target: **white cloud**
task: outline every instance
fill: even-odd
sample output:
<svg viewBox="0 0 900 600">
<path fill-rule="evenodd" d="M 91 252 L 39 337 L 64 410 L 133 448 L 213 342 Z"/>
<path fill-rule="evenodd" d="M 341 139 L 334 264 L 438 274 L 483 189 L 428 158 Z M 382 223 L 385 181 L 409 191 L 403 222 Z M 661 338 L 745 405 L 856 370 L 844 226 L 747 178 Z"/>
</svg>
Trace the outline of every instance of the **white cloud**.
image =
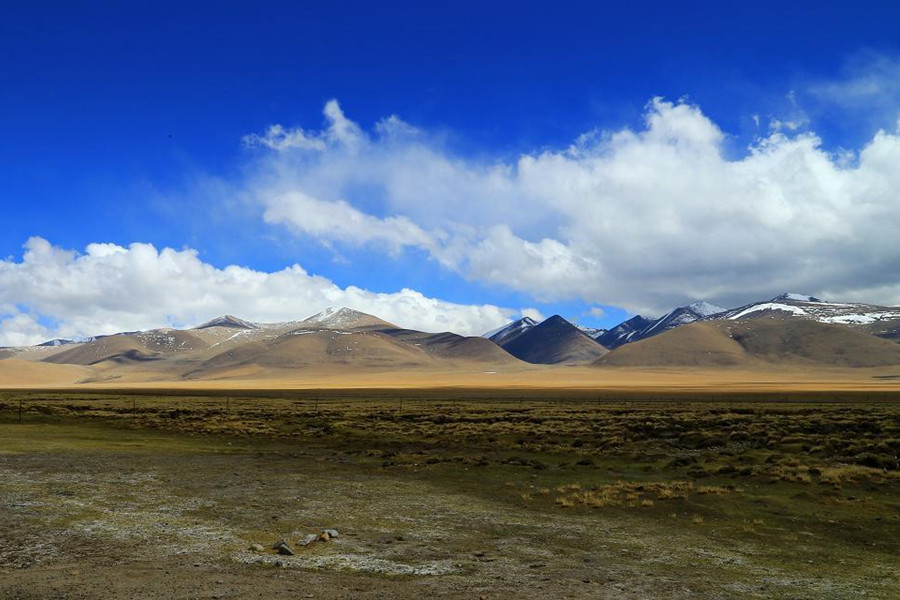
<svg viewBox="0 0 900 600">
<path fill-rule="evenodd" d="M 390 116 L 367 131 L 346 117 L 336 100 L 325 105 L 325 126 L 320 132 L 274 125 L 262 134 L 247 136 L 244 143 L 258 149 L 242 194 L 262 204 L 266 222 L 329 244 L 369 245 L 392 256 L 410 247 L 427 253 L 440 265 L 470 279 L 525 293 L 542 301 L 581 299 L 592 305 L 613 305 L 652 315 L 701 297 L 728 307 L 790 289 L 826 298 L 900 304 L 900 168 L 900 131 L 880 130 L 859 148 L 828 153 L 815 133 L 781 124 L 735 159 L 723 152 L 728 136 L 696 106 L 655 99 L 648 104 L 642 128 L 587 132 L 564 149 L 527 153 L 510 162 L 459 156 L 440 137 Z M 33 237 L 21 259 L 0 260 L 0 346 L 166 325 L 189 326 L 224 312 L 263 321 L 303 318 L 329 305 L 347 305 L 411 328 L 477 334 L 500 325 L 518 312 L 489 305 L 461 305 L 430 298 L 412 290 L 377 293 L 353 287 L 342 288 L 295 265 L 270 274 L 235 265 L 219 269 L 202 261 L 195 250 L 158 249 L 148 244 L 91 244 L 80 254 Z M 534 308 L 519 313 L 541 319 Z"/>
<path fill-rule="evenodd" d="M 270 126 L 264 134 L 250 134 L 243 137 L 243 143 L 249 147 L 264 147 L 278 151 L 301 150 L 324 151 L 329 143 L 337 143 L 352 147 L 363 141 L 365 137 L 359 127 L 353 122 L 346 118 L 338 102 L 333 99 L 327 102 L 323 110 L 327 125 L 322 132 L 310 132 L 300 128 L 287 129 L 278 124 Z M 390 128 L 389 121 L 386 127 Z"/>
<path fill-rule="evenodd" d="M 257 321 L 284 321 L 304 318 L 329 306 L 345 306 L 376 315 L 401 326 L 429 331 L 452 331 L 476 336 L 516 317 L 517 311 L 486 305 L 464 305 L 442 301 L 409 289 L 391 293 L 377 293 L 354 287 L 341 288 L 325 278 L 309 274 L 297 264 L 270 274 L 235 265 L 219 269 L 202 261 L 195 250 L 156 249 L 153 245 L 137 243 L 124 247 L 112 244 L 89 244 L 83 254 L 61 249 L 38 237 L 28 240 L 22 260 L 0 260 L 0 316 L 0 346 L 37 343 L 52 337 L 73 337 L 165 326 L 191 326 L 226 312 Z M 36 315 L 48 317 L 59 325 L 48 328 L 37 323 Z"/>
<path fill-rule="evenodd" d="M 16 311 L 6 317 L 0 319 L 0 346 L 15 346 L 30 345 L 48 340 L 52 337 L 49 329 L 43 326 L 31 315 Z"/>
<path fill-rule="evenodd" d="M 392 253 L 405 246 L 426 249 L 437 262 L 470 278 L 520 291 L 546 301 L 572 299 L 654 313 L 700 297 L 728 305 L 790 289 L 840 298 L 871 292 L 870 301 L 900 304 L 900 245 L 894 243 L 900 224 L 900 140 L 897 131 L 880 131 L 861 149 L 829 154 L 814 133 L 793 131 L 785 123 L 752 144 L 741 158 L 726 158 L 723 148 L 727 135 L 696 106 L 655 99 L 648 104 L 643 128 L 585 133 L 569 148 L 525 154 L 512 163 L 458 156 L 438 137 L 404 124 L 396 116 L 381 122 L 370 134 L 335 113 L 327 130 L 311 135 L 326 142 L 324 149 L 277 152 L 261 156 L 247 188 L 266 207 L 268 220 L 289 226 L 298 233 L 331 242 L 382 244 Z"/>
<path fill-rule="evenodd" d="M 244 136 L 243 141 L 248 147 L 262 146 L 281 151 L 293 148 L 299 148 L 309 150 L 325 150 L 325 145 L 324 141 L 300 129 L 287 130 L 280 125 L 276 124 L 269 127 L 264 134 L 252 134 Z"/>
<path fill-rule="evenodd" d="M 900 58 L 870 51 L 858 53 L 850 58 L 843 67 L 843 76 L 839 78 L 811 82 L 808 87 L 809 93 L 822 100 L 850 108 L 891 107 L 896 117 L 898 107 L 896 103 L 900 98 Z"/>
<path fill-rule="evenodd" d="M 591 307 L 587 313 L 589 315 L 596 318 L 602 318 L 606 314 L 605 310 L 601 307 L 595 307 Z"/>
<path fill-rule="evenodd" d="M 285 224 L 296 231 L 326 240 L 343 240 L 361 244 L 372 242 L 380 242 L 385 244 L 395 253 L 407 245 L 431 250 L 437 245 L 432 235 L 427 233 L 406 217 L 391 217 L 380 219 L 363 213 L 341 200 L 329 202 L 316 199 L 296 191 L 270 197 L 263 219 L 268 223 L 277 224 Z"/>
<path fill-rule="evenodd" d="M 324 108 L 323 113 L 329 123 L 329 127 L 324 133 L 325 137 L 331 141 L 350 146 L 355 146 L 364 140 L 364 136 L 361 130 L 357 124 L 346 118 L 339 104 L 336 100 L 332 99 L 327 102 Z"/>
</svg>

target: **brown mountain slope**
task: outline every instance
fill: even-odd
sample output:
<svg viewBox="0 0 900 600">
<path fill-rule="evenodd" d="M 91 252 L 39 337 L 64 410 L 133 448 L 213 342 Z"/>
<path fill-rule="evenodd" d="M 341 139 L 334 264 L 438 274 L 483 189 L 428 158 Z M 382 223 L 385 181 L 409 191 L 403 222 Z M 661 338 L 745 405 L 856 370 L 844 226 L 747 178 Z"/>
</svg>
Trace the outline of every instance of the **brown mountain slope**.
<svg viewBox="0 0 900 600">
<path fill-rule="evenodd" d="M 880 321 L 875 323 L 858 326 L 857 328 L 862 331 L 893 342 L 900 343 L 900 318 Z"/>
<path fill-rule="evenodd" d="M 347 331 L 356 330 L 387 329 L 397 328 L 397 326 L 370 314 L 344 307 L 331 307 L 302 321 L 298 326 L 308 329 L 327 329 Z"/>
<path fill-rule="evenodd" d="M 91 365 L 110 360 L 118 362 L 157 360 L 160 356 L 156 353 L 151 351 L 139 340 L 132 335 L 124 334 L 118 334 L 97 339 L 87 343 L 79 344 L 72 348 L 43 359 L 43 362 L 60 364 Z"/>
<path fill-rule="evenodd" d="M 102 337 L 86 343 L 81 343 L 43 359 L 46 362 L 62 364 L 91 365 L 109 361 L 125 364 L 136 362 L 157 360 L 174 355 L 185 355 L 193 352 L 205 350 L 209 345 L 190 332 L 167 329 L 135 333 L 119 334 Z"/>
<path fill-rule="evenodd" d="M 696 323 L 668 331 L 660 335 L 618 347 L 594 363 L 600 365 L 623 366 L 735 366 L 753 362 L 740 345 L 720 330 L 717 323 Z"/>
<path fill-rule="evenodd" d="M 278 369 L 301 369 L 320 366 L 338 365 L 351 368 L 374 368 L 385 367 L 404 368 L 431 365 L 434 359 L 418 348 L 395 340 L 379 332 L 359 332 L 317 331 L 299 330 L 268 341 L 264 340 L 246 343 L 227 350 L 208 359 L 191 372 L 190 376 L 195 378 L 215 374 L 222 371 L 250 365 Z"/>
<path fill-rule="evenodd" d="M 769 362 L 797 359 L 810 361 L 820 364 L 847 367 L 874 367 L 900 364 L 900 347 L 896 344 L 844 326 L 819 323 L 812 321 L 797 321 L 763 320 L 754 323 L 749 321 L 731 329 L 732 337 L 752 355 Z"/>
<path fill-rule="evenodd" d="M 204 350 L 208 347 L 208 343 L 192 332 L 172 329 L 159 329 L 131 334 L 150 352 L 156 352 L 164 354 L 185 353 Z"/>
<path fill-rule="evenodd" d="M 447 332 L 434 334 L 405 329 L 386 329 L 380 332 L 397 340 L 414 346 L 435 357 L 464 361 L 474 361 L 492 364 L 507 364 L 522 363 L 491 340 L 480 337 L 467 337 Z"/>
<path fill-rule="evenodd" d="M 874 367 L 900 364 L 900 345 L 838 325 L 824 324 L 812 321 L 789 321 L 778 319 L 757 319 L 745 321 L 697 323 L 678 328 L 652 338 L 620 347 L 597 361 L 596 365 L 628 366 L 751 366 L 766 363 L 812 364 L 843 367 Z"/>
</svg>

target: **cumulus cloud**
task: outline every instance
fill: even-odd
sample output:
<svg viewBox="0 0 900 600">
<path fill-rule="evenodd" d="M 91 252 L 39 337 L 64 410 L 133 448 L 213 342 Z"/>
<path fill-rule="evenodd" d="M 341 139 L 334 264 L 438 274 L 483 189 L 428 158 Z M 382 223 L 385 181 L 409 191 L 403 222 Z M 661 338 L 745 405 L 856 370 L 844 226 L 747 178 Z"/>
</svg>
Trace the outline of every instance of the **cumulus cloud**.
<svg viewBox="0 0 900 600">
<path fill-rule="evenodd" d="M 297 264 L 271 274 L 233 265 L 220 269 L 202 261 L 195 250 L 156 249 L 153 245 L 137 243 L 124 247 L 113 244 L 89 244 L 82 253 L 62 249 L 39 237 L 28 240 L 21 260 L 0 260 L 0 345 L 34 344 L 53 337 L 74 337 L 166 326 L 193 326 L 220 314 L 233 314 L 256 321 L 284 321 L 305 318 L 329 306 L 345 306 L 376 315 L 401 326 L 429 331 L 448 331 L 476 335 L 496 327 L 517 316 L 519 312 L 490 305 L 462 305 L 428 297 L 410 288 L 391 293 L 378 293 L 351 286 L 343 289 L 326 278 L 309 274 Z M 43 319 L 54 325 L 41 325 Z"/>
<path fill-rule="evenodd" d="M 31 345 L 48 340 L 52 337 L 49 329 L 40 324 L 33 315 L 22 313 L 17 308 L 12 313 L 0 319 L 0 346 L 14 346 Z"/>
<path fill-rule="evenodd" d="M 776 126 L 735 159 L 722 150 L 728 135 L 695 105 L 655 99 L 648 103 L 642 128 L 588 132 L 563 149 L 527 153 L 510 162 L 460 156 L 447 147 L 440 138 L 391 116 L 368 132 L 348 119 L 334 102 L 326 106 L 326 129 L 304 134 L 322 142 L 321 149 L 297 145 L 258 154 L 248 191 L 265 206 L 267 220 L 328 243 L 379 244 L 391 253 L 408 246 L 426 250 L 438 263 L 471 279 L 519 291 L 543 301 L 581 299 L 588 303 L 620 306 L 635 312 L 658 313 L 701 297 L 727 306 L 786 290 L 894 304 L 900 303 L 900 248 L 894 241 L 900 222 L 900 139 L 897 130 L 881 130 L 859 149 L 828 153 L 816 133 Z"/>
</svg>

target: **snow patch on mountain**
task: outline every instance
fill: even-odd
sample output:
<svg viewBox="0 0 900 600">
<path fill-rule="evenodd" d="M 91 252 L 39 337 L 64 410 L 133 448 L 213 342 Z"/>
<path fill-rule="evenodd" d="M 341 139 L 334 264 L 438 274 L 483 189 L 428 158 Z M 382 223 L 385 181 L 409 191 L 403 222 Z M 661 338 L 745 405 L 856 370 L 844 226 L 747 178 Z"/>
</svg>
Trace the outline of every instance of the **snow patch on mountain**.
<svg viewBox="0 0 900 600">
<path fill-rule="evenodd" d="M 770 302 L 753 305 L 733 315 L 728 316 L 728 319 L 733 320 L 739 319 L 747 315 L 757 312 L 769 310 L 776 311 L 782 311 L 794 314 L 800 316 L 804 316 L 808 314 L 806 310 L 795 306 L 773 302 Z"/>
<path fill-rule="evenodd" d="M 593 339 L 597 340 L 596 339 L 607 332 L 606 329 L 590 327 L 581 325 L 576 325 L 577 328 L 586 334 Z"/>
<path fill-rule="evenodd" d="M 847 314 L 823 317 L 816 319 L 821 322 L 837 324 L 857 324 L 861 325 L 874 323 L 879 321 L 893 319 L 900 319 L 900 311 L 893 312 L 888 311 L 884 312 L 876 312 L 857 314 Z"/>
</svg>

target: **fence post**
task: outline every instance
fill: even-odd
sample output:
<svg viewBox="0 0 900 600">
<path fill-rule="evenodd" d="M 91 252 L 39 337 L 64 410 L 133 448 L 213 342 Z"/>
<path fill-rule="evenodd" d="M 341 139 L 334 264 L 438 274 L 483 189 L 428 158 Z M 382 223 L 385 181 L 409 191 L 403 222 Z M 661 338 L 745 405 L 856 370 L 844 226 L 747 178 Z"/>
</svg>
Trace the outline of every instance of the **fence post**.
<svg viewBox="0 0 900 600">
<path fill-rule="evenodd" d="M 21 423 L 22 421 L 23 406 L 23 402 L 20 398 L 19 402 L 18 417 L 18 423 Z"/>
</svg>

